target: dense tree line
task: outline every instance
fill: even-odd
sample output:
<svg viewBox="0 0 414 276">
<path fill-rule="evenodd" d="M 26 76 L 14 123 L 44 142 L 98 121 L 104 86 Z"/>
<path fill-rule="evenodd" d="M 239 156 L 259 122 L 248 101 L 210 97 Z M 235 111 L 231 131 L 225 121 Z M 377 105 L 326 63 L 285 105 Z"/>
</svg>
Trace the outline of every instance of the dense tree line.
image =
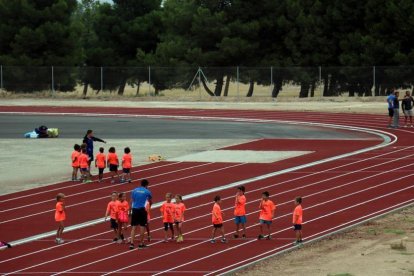
<svg viewBox="0 0 414 276">
<path fill-rule="evenodd" d="M 89 86 L 95 90 L 116 90 L 121 96 L 127 83 L 136 86 L 139 94 L 140 83 L 150 81 L 157 92 L 174 87 L 187 88 L 194 74 L 194 68 L 203 67 L 204 71 L 216 85 L 212 91 L 207 85 L 205 79 L 201 79 L 206 92 L 213 96 L 227 96 L 230 83 L 237 77 L 243 83 L 250 84 L 246 96 L 252 96 L 255 84 L 270 85 L 269 73 L 261 69 L 272 66 L 273 98 L 277 96 L 285 83 L 300 84 L 300 97 L 311 97 L 321 77 L 324 96 L 339 95 L 345 91 L 352 95 L 371 95 L 375 81 L 375 95 L 384 95 L 387 88 L 394 86 L 412 87 L 414 65 L 414 2 L 410 0 L 266 0 L 114 0 L 110 3 L 93 0 L 0 0 L 0 64 L 5 67 L 16 66 L 12 72 L 4 75 L 6 89 L 16 91 L 44 90 L 50 84 L 39 80 L 49 79 L 50 74 L 49 67 L 54 66 L 54 81 L 57 89 L 64 91 L 73 90 L 76 84 L 83 84 L 85 95 Z M 238 77 L 234 66 L 239 66 L 243 73 Z M 147 66 L 154 67 L 153 74 L 148 75 Z M 372 66 L 376 66 L 376 78 L 373 80 Z M 323 65 L 324 71 L 319 76 L 318 67 Z M 101 74 L 105 74 L 105 83 L 101 81 Z M 171 75 L 171 68 L 175 68 L 175 74 Z M 43 66 L 33 71 L 33 66 Z"/>
</svg>

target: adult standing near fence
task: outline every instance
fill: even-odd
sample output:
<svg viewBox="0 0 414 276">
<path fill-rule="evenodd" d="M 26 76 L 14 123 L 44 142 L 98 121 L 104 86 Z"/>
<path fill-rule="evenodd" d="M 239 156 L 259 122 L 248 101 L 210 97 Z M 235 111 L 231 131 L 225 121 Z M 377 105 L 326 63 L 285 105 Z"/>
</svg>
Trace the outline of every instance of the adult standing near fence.
<svg viewBox="0 0 414 276">
<path fill-rule="evenodd" d="M 395 96 L 393 100 L 393 111 L 394 109 L 393 123 L 392 127 L 394 128 L 398 128 L 399 126 L 399 104 L 399 93 L 397 90 L 395 93 Z"/>
<path fill-rule="evenodd" d="M 103 140 L 94 136 L 93 131 L 94 130 L 87 130 L 86 134 L 83 139 L 83 142 L 86 146 L 87 153 L 89 157 L 88 163 L 89 167 L 89 173 L 90 171 L 91 162 L 94 160 L 93 147 L 94 147 L 93 143 L 94 141 L 101 142 L 106 144 L 106 141 Z"/>
<path fill-rule="evenodd" d="M 143 249 L 147 247 L 144 243 L 144 237 L 147 223 L 148 223 L 147 219 L 146 202 L 148 201 L 150 208 L 152 204 L 152 195 L 148 188 L 148 184 L 149 184 L 148 180 L 144 179 L 141 182 L 141 186 L 136 188 L 132 191 L 131 198 L 131 229 L 130 244 L 129 249 L 134 249 L 134 243 L 136 226 L 140 226 L 140 242 L 138 248 Z"/>
<path fill-rule="evenodd" d="M 388 115 L 389 117 L 388 122 L 388 126 L 389 128 L 392 127 L 392 122 L 394 115 L 394 107 L 393 109 L 395 95 L 394 94 L 394 89 L 391 89 L 391 90 L 387 98 L 388 108 Z"/>
<path fill-rule="evenodd" d="M 409 91 L 406 91 L 406 93 L 403 100 L 402 101 L 401 105 L 405 118 L 405 127 L 409 127 L 407 126 L 413 127 L 413 109 L 412 111 L 414 100 Z M 410 121 L 410 125 L 408 125 L 408 117 Z"/>
</svg>

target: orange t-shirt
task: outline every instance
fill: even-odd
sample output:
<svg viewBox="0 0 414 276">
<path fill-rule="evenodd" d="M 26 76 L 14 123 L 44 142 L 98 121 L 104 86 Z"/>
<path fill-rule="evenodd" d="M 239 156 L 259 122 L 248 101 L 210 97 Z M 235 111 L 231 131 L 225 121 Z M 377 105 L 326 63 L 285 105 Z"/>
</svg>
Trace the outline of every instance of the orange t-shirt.
<svg viewBox="0 0 414 276">
<path fill-rule="evenodd" d="M 223 218 L 220 205 L 216 203 L 214 203 L 212 213 L 212 223 L 215 224 L 222 224 L 223 222 Z"/>
<path fill-rule="evenodd" d="M 84 168 L 82 169 L 88 168 L 88 164 L 89 166 L 88 162 L 89 158 L 88 155 L 87 155 L 83 153 L 79 156 L 79 160 L 80 168 Z"/>
<path fill-rule="evenodd" d="M 174 220 L 177 222 L 183 222 L 184 220 L 184 213 L 186 209 L 186 208 L 183 202 L 176 204 L 175 205 Z"/>
<path fill-rule="evenodd" d="M 79 157 L 81 153 L 75 150 L 75 151 L 72 152 L 71 157 L 72 163 L 72 167 L 77 168 L 79 168 L 80 164 L 79 161 Z"/>
<path fill-rule="evenodd" d="M 245 207 L 246 201 L 246 197 L 243 195 L 239 196 L 236 196 L 235 202 L 235 206 L 234 215 L 237 216 L 244 216 L 246 213 Z"/>
<path fill-rule="evenodd" d="M 101 168 L 105 168 L 105 163 L 106 157 L 104 153 L 98 153 L 96 156 L 96 165 L 97 167 L 103 169 Z"/>
<path fill-rule="evenodd" d="M 118 166 L 119 165 L 118 161 L 118 157 L 116 153 L 108 153 L 107 156 L 107 163 L 109 164 Z"/>
<path fill-rule="evenodd" d="M 272 214 L 273 211 L 276 210 L 276 206 L 275 205 L 271 200 L 267 200 L 267 201 L 262 200 L 260 204 L 260 214 L 259 219 L 263 220 L 270 221 L 273 219 Z"/>
<path fill-rule="evenodd" d="M 160 209 L 161 212 L 163 217 L 163 222 L 166 223 L 173 223 L 174 221 L 174 204 L 170 202 L 171 203 L 165 202 L 164 202 Z"/>
<path fill-rule="evenodd" d="M 117 200 L 113 201 L 110 201 L 107 206 L 107 211 L 110 215 L 110 218 L 113 219 L 117 219 L 118 205 L 120 202 Z"/>
<path fill-rule="evenodd" d="M 122 160 L 122 164 L 123 168 L 128 169 L 130 169 L 132 166 L 132 156 L 129 152 L 129 154 L 124 154 Z"/>
<path fill-rule="evenodd" d="M 122 201 L 124 202 L 118 201 L 117 207 L 118 205 L 118 213 L 121 212 L 128 212 L 129 208 L 129 204 L 126 200 Z"/>
<path fill-rule="evenodd" d="M 302 224 L 303 220 L 303 210 L 301 205 L 297 205 L 294 210 L 293 215 L 293 224 Z"/>
<path fill-rule="evenodd" d="M 147 212 L 147 220 L 149 223 L 150 217 L 151 219 L 150 212 L 151 210 L 149 202 L 147 201 L 145 205 L 145 209 Z"/>
<path fill-rule="evenodd" d="M 60 221 L 64 221 L 66 218 L 66 216 L 65 211 L 63 206 L 63 202 L 57 202 L 56 205 L 55 217 L 55 221 L 60 222 Z"/>
</svg>

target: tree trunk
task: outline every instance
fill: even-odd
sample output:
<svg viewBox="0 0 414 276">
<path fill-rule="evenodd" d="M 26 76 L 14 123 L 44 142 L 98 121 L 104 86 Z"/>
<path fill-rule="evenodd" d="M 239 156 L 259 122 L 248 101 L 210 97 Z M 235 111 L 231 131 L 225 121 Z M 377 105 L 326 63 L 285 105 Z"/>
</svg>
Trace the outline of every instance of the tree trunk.
<svg viewBox="0 0 414 276">
<path fill-rule="evenodd" d="M 282 79 L 279 79 L 275 80 L 274 86 L 272 90 L 272 98 L 277 98 L 278 96 L 278 95 L 282 89 Z"/>
<path fill-rule="evenodd" d="M 337 85 L 336 77 L 333 75 L 331 75 L 331 77 L 328 87 L 328 95 L 326 96 L 334 96 L 336 92 L 336 83 Z"/>
<path fill-rule="evenodd" d="M 219 72 L 217 78 L 216 85 L 214 93 L 215 96 L 221 96 L 223 85 L 223 77 L 224 79 L 223 73 Z"/>
<path fill-rule="evenodd" d="M 329 76 L 327 75 L 325 75 L 323 80 L 324 84 L 322 85 L 324 85 L 323 90 L 323 96 L 325 97 L 330 95 L 328 94 L 329 92 L 328 88 L 329 84 Z"/>
<path fill-rule="evenodd" d="M 87 82 L 84 83 L 83 92 L 83 98 L 86 98 L 87 92 L 88 91 L 88 87 L 89 83 Z"/>
<path fill-rule="evenodd" d="M 230 82 L 230 77 L 228 74 L 226 77 L 226 80 L 224 92 L 224 96 L 227 97 L 228 95 L 229 88 Z"/>
<path fill-rule="evenodd" d="M 124 93 L 125 88 L 127 80 L 126 80 L 124 77 L 121 81 L 118 91 L 118 95 L 122 96 Z"/>
<path fill-rule="evenodd" d="M 141 81 L 139 79 L 137 82 L 136 96 L 139 96 L 140 88 Z"/>
<path fill-rule="evenodd" d="M 252 78 L 249 82 L 249 87 L 248 91 L 246 95 L 246 97 L 252 97 L 254 89 L 254 81 Z"/>
<path fill-rule="evenodd" d="M 356 92 L 355 85 L 351 85 L 348 87 L 349 91 L 349 97 L 354 97 L 355 95 L 355 90 Z"/>
<path fill-rule="evenodd" d="M 309 93 L 310 84 L 306 81 L 303 81 L 301 84 L 301 88 L 299 96 L 299 98 L 307 98 Z"/>
<path fill-rule="evenodd" d="M 314 97 L 314 93 L 316 88 L 316 83 L 314 82 L 312 82 L 310 90 L 311 90 L 310 97 Z"/>
<path fill-rule="evenodd" d="M 364 86 L 365 91 L 364 95 L 368 97 L 372 96 L 372 87 L 373 89 L 372 85 L 368 85 L 370 86 L 366 86 L 366 87 Z"/>
<path fill-rule="evenodd" d="M 206 83 L 204 78 L 201 78 L 201 81 L 203 86 L 206 91 L 210 96 L 214 96 L 214 94 L 208 87 Z"/>
</svg>

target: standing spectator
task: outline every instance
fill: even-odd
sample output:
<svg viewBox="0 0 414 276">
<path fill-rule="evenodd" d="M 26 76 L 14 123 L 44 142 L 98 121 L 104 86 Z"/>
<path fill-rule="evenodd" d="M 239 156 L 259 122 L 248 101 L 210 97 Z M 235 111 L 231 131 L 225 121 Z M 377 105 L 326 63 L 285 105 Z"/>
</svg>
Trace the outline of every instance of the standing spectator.
<svg viewBox="0 0 414 276">
<path fill-rule="evenodd" d="M 237 188 L 237 192 L 235 200 L 235 205 L 234 214 L 235 218 L 236 230 L 235 234 L 232 236 L 235 238 L 239 238 L 239 231 L 241 227 L 242 229 L 242 238 L 246 238 L 246 226 L 245 226 L 247 221 L 246 217 L 246 213 L 245 204 L 246 206 L 245 188 L 244 186 L 240 186 Z"/>
<path fill-rule="evenodd" d="M 144 243 L 144 238 L 146 230 L 147 220 L 146 202 L 148 201 L 150 209 L 152 202 L 152 196 L 151 192 L 147 189 L 149 182 L 144 178 L 141 182 L 141 186 L 134 189 L 131 194 L 131 237 L 129 249 L 134 249 L 134 243 L 136 227 L 138 224 L 140 227 L 140 243 L 138 247 L 139 249 L 143 249 L 147 247 Z"/>
<path fill-rule="evenodd" d="M 274 217 L 276 206 L 269 198 L 269 192 L 266 191 L 262 193 L 262 199 L 259 206 L 260 212 L 259 218 L 260 234 L 258 237 L 259 240 L 264 239 L 263 230 L 265 224 L 267 229 L 267 234 L 266 239 L 270 240 L 271 238 L 271 229 L 272 221 Z"/>
<path fill-rule="evenodd" d="M 392 127 L 394 128 L 398 128 L 399 126 L 399 93 L 397 90 L 395 93 L 395 96 L 393 100 L 393 108 L 394 112 L 393 117 L 393 122 Z"/>
<path fill-rule="evenodd" d="M 94 160 L 93 147 L 93 142 L 96 141 L 101 142 L 106 144 L 106 141 L 96 137 L 94 137 L 93 132 L 93 130 L 87 130 L 87 132 L 83 139 L 83 143 L 86 144 L 87 153 L 89 157 L 89 162 L 88 160 L 89 166 L 89 172 L 90 170 L 90 165 L 93 160 Z"/>
<path fill-rule="evenodd" d="M 409 127 L 408 126 L 407 122 L 409 117 L 410 120 L 410 127 L 413 127 L 413 120 L 412 122 L 413 113 L 412 109 L 414 101 L 413 97 L 411 96 L 409 91 L 406 91 L 406 93 L 403 100 L 402 101 L 401 105 L 405 118 L 405 127 Z"/>
<path fill-rule="evenodd" d="M 56 206 L 55 216 L 55 220 L 58 224 L 58 227 L 56 236 L 56 240 L 55 240 L 57 244 L 61 244 L 65 241 L 62 240 L 62 235 L 64 228 L 64 221 L 66 220 L 65 203 L 65 195 L 62 193 L 58 193 L 56 197 L 57 201 Z"/>
<path fill-rule="evenodd" d="M 389 119 L 388 122 L 388 126 L 389 128 L 392 127 L 392 120 L 394 116 L 394 111 L 393 107 L 395 95 L 394 96 L 394 91 L 392 88 L 388 97 L 387 96 L 388 110 Z"/>
<path fill-rule="evenodd" d="M 295 208 L 293 212 L 293 227 L 295 232 L 296 240 L 294 243 L 294 245 L 302 245 L 302 233 L 303 213 L 303 209 L 301 204 L 302 202 L 302 198 L 300 197 L 296 197 L 294 202 L 295 206 Z"/>
</svg>

